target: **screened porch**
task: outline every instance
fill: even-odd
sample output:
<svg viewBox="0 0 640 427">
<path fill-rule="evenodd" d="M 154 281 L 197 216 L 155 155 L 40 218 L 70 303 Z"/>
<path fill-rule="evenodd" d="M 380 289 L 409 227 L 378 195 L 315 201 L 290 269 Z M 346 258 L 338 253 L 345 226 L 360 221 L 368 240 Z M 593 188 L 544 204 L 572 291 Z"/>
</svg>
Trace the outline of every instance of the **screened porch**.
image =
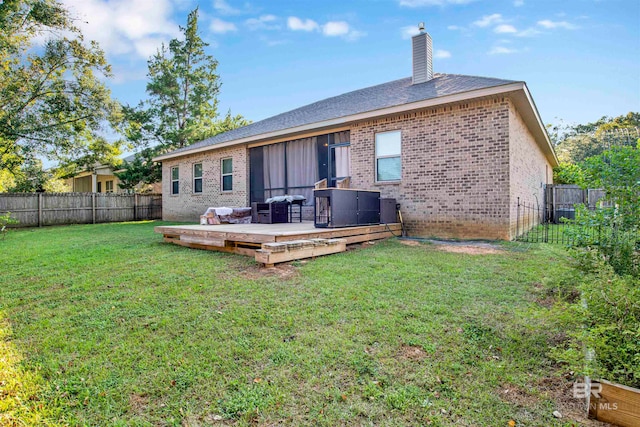
<svg viewBox="0 0 640 427">
<path fill-rule="evenodd" d="M 335 186 L 336 182 L 350 176 L 351 167 L 350 146 L 350 134 L 348 130 L 316 136 L 292 140 L 274 144 L 251 148 L 249 152 L 250 170 L 250 202 L 262 202 L 271 197 L 286 195 L 303 195 L 306 199 L 305 205 L 313 205 L 313 195 L 314 183 L 326 178 L 329 186 Z"/>
</svg>

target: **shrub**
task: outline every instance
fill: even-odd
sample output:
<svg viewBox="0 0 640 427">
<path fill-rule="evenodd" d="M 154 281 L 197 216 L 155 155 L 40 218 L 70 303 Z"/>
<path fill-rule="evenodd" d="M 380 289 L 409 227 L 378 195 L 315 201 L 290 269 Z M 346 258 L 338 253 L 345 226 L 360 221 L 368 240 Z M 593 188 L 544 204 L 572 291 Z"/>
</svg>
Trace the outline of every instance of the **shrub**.
<svg viewBox="0 0 640 427">
<path fill-rule="evenodd" d="M 569 367 L 578 374 L 594 376 L 634 387 L 640 387 L 640 288 L 636 279 L 630 276 L 621 276 L 615 273 L 611 267 L 599 261 L 601 271 L 584 276 L 578 287 L 582 293 L 582 303 L 571 306 L 567 314 L 565 305 L 557 315 L 565 318 L 568 314 L 584 326 L 569 334 L 569 341 L 565 347 L 553 349 L 552 353 L 557 360 L 568 363 Z M 595 351 L 596 359 L 590 363 L 584 360 L 587 349 Z M 599 262 L 592 260 L 595 265 Z"/>
<path fill-rule="evenodd" d="M 571 163 L 567 163 L 563 162 L 553 169 L 553 182 L 556 184 L 570 184 L 583 185 L 584 181 L 584 173 L 582 169 L 579 165 Z"/>
<path fill-rule="evenodd" d="M 0 215 L 0 236 L 1 234 L 3 239 L 5 235 L 6 234 L 8 225 L 15 224 L 19 223 L 18 222 L 15 218 L 11 218 L 11 212 L 7 212 L 4 214 Z"/>
</svg>

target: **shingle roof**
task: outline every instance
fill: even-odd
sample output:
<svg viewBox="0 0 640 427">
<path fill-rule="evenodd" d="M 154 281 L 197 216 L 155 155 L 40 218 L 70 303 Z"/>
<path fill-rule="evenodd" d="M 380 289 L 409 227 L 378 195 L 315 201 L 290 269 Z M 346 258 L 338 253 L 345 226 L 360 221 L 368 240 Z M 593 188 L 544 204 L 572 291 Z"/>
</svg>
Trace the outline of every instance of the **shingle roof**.
<svg viewBox="0 0 640 427">
<path fill-rule="evenodd" d="M 430 99 L 514 83 L 516 81 L 483 77 L 448 74 L 435 74 L 433 79 L 421 84 L 412 84 L 411 77 L 393 81 L 350 92 L 313 103 L 212 137 L 166 154 L 171 155 L 186 151 L 232 141 L 243 138 L 252 137 L 267 133 L 348 116 Z"/>
</svg>

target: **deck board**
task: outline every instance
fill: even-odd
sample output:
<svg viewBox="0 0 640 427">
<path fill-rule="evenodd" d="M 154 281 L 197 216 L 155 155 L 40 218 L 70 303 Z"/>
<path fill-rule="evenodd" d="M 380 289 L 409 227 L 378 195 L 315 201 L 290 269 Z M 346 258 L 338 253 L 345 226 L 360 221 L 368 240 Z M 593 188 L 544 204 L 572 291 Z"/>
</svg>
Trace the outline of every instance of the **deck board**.
<svg viewBox="0 0 640 427">
<path fill-rule="evenodd" d="M 236 253 L 244 255 L 254 256 L 257 260 L 255 249 L 259 249 L 262 244 L 321 238 L 322 239 L 344 239 L 347 245 L 366 241 L 383 239 L 400 235 L 401 231 L 401 225 L 397 223 L 339 228 L 315 228 L 314 223 L 310 221 L 303 222 L 276 224 L 234 224 L 158 226 L 154 229 L 156 233 L 163 234 L 165 242 L 193 248 Z M 300 251 L 300 259 L 305 258 L 308 251 Z"/>
</svg>

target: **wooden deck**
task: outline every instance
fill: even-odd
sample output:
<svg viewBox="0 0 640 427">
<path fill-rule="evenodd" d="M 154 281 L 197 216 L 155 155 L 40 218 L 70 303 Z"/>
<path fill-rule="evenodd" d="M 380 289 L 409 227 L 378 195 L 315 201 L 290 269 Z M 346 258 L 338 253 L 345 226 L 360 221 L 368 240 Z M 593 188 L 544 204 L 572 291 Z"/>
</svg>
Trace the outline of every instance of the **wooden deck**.
<svg viewBox="0 0 640 427">
<path fill-rule="evenodd" d="M 155 232 L 163 234 L 165 242 L 193 248 L 234 253 L 255 257 L 256 261 L 266 265 L 340 252 L 346 250 L 346 245 L 387 238 L 401 234 L 401 224 L 386 224 L 340 228 L 315 228 L 313 222 L 306 221 L 299 223 L 269 224 L 236 224 L 161 226 L 155 227 Z"/>
</svg>

